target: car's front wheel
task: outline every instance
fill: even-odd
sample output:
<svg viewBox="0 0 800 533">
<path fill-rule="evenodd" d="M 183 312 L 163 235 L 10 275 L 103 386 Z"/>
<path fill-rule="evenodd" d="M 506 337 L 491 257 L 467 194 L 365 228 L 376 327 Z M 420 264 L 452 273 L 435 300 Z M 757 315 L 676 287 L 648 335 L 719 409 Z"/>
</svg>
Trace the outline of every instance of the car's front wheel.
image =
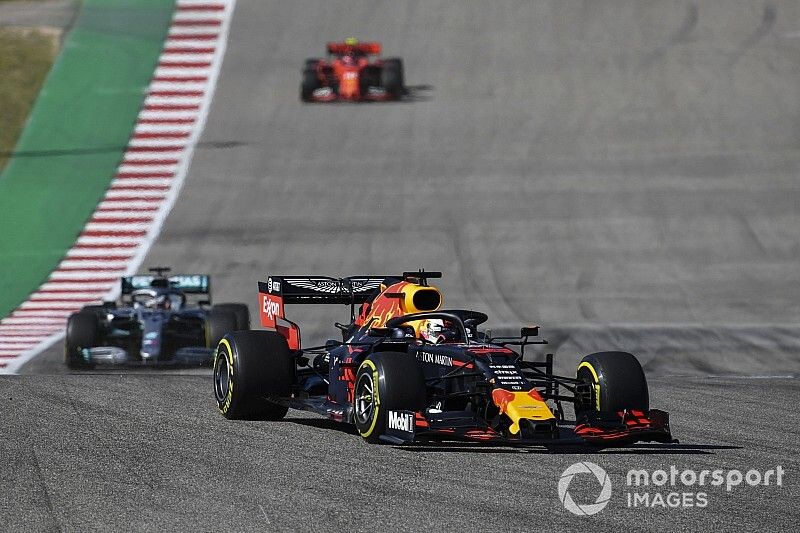
<svg viewBox="0 0 800 533">
<path fill-rule="evenodd" d="M 369 442 L 376 444 L 387 429 L 388 411 L 419 411 L 424 409 L 426 396 L 424 377 L 419 364 L 415 357 L 406 353 L 394 352 L 380 352 L 365 359 L 358 369 L 354 390 L 353 412 L 355 425 L 360 435 Z"/>
<path fill-rule="evenodd" d="M 84 359 L 81 351 L 94 346 L 98 343 L 99 323 L 98 316 L 94 310 L 84 310 L 70 316 L 68 320 L 65 338 L 65 362 L 68 367 L 73 369 L 90 367 L 92 365 Z"/>
<path fill-rule="evenodd" d="M 647 411 L 649 407 L 649 393 L 645 374 L 638 360 L 629 352 L 599 352 L 585 356 L 581 361 L 577 370 L 577 379 L 589 385 L 590 394 L 576 399 L 576 413 L 588 410 L 610 413 L 617 413 L 624 410 L 636 410 Z"/>
</svg>

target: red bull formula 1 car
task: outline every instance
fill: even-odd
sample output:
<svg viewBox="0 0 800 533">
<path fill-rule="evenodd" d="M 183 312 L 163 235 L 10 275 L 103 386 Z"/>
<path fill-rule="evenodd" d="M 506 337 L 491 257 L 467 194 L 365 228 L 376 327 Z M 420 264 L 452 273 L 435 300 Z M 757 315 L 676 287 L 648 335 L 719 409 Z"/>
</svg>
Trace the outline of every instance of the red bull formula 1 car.
<svg viewBox="0 0 800 533">
<path fill-rule="evenodd" d="M 341 42 L 327 43 L 327 51 L 330 56 L 326 59 L 308 59 L 305 64 L 300 92 L 301 100 L 305 102 L 362 101 L 383 101 L 400 99 L 404 93 L 404 77 L 403 64 L 401 58 L 387 58 L 370 61 L 369 56 L 381 54 L 381 44 L 376 42 L 360 42 L 354 38 Z"/>
<path fill-rule="evenodd" d="M 490 338 L 479 326 L 488 319 L 484 313 L 466 310 L 441 310 L 442 294 L 427 281 L 442 274 L 431 272 L 407 272 L 400 276 L 335 278 L 300 276 L 274 276 L 259 284 L 259 304 L 262 325 L 271 330 L 233 332 L 223 337 L 216 351 L 214 366 L 214 394 L 220 412 L 229 419 L 282 419 L 290 408 L 312 411 L 353 426 L 366 441 L 405 444 L 420 442 L 462 440 L 515 445 L 541 445 L 576 444 L 619 445 L 642 441 L 672 442 L 667 412 L 649 408 L 648 385 L 637 358 L 625 352 L 602 352 L 584 356 L 574 377 L 554 375 L 552 354 L 537 362 L 524 359 L 525 347 L 537 343 L 538 327 L 523 328 L 519 337 Z M 351 322 L 337 325 L 343 340 L 329 340 L 325 346 L 302 348 L 299 326 L 285 317 L 285 304 L 349 304 Z M 573 404 L 577 420 L 565 421 L 564 402 Z"/>
</svg>

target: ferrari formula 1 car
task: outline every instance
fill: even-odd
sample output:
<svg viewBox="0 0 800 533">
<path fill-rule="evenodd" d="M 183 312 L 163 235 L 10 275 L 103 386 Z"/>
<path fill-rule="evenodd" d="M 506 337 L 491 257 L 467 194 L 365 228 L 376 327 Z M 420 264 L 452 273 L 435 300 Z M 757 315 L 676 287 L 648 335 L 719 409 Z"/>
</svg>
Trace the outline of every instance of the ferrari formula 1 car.
<svg viewBox="0 0 800 533">
<path fill-rule="evenodd" d="M 520 337 L 489 338 L 479 327 L 488 317 L 482 312 L 463 310 L 441 310 L 442 294 L 427 281 L 442 274 L 431 272 L 406 272 L 402 276 L 333 278 L 298 276 L 274 276 L 259 284 L 259 304 L 262 325 L 273 330 L 232 332 L 219 343 L 214 364 L 214 393 L 220 412 L 227 418 L 280 420 L 290 408 L 312 411 L 354 426 L 366 441 L 405 444 L 426 441 L 464 440 L 516 445 L 540 445 L 577 444 L 618 445 L 641 441 L 672 442 L 667 412 L 649 408 L 648 385 L 637 358 L 625 352 L 602 352 L 584 356 L 574 377 L 554 376 L 552 354 L 537 362 L 524 359 L 525 346 L 547 343 L 530 339 L 538 335 L 538 327 L 522 328 Z M 329 340 L 325 346 L 302 348 L 299 327 L 284 317 L 285 304 L 350 304 L 350 323 L 338 324 L 343 340 Z M 565 421 L 564 404 L 573 403 L 576 421 Z"/>
<path fill-rule="evenodd" d="M 377 59 L 371 62 L 367 56 L 381 54 L 381 44 L 376 42 L 367 42 L 361 43 L 354 39 L 349 39 L 343 42 L 327 43 L 328 59 L 307 59 L 304 67 L 301 88 L 301 100 L 307 102 L 328 102 L 340 100 L 353 101 L 383 101 L 400 99 L 404 93 L 404 79 L 403 64 L 400 58 Z"/>
<path fill-rule="evenodd" d="M 215 346 L 225 334 L 233 331 L 249 329 L 249 311 L 245 304 L 223 304 L 210 307 L 210 276 L 195 274 L 166 276 L 170 269 L 161 267 L 150 269 L 153 274 L 122 277 L 120 305 L 114 302 L 88 306 L 69 317 L 65 339 L 65 363 L 72 368 L 85 368 L 100 364 L 144 365 L 174 364 L 185 365 L 211 365 Z M 204 298 L 189 304 L 188 298 Z"/>
</svg>

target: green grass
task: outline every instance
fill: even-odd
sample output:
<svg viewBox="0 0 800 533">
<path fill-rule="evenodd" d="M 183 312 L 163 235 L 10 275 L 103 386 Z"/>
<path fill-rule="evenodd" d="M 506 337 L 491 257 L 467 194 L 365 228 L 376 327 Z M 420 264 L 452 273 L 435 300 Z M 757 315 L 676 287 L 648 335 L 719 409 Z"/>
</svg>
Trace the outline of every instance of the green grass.
<svg viewBox="0 0 800 533">
<path fill-rule="evenodd" d="M 39 91 L 58 51 L 56 35 L 30 29 L 0 28 L 0 170 L 4 167 L 8 159 L 8 155 L 12 152 Z"/>
</svg>

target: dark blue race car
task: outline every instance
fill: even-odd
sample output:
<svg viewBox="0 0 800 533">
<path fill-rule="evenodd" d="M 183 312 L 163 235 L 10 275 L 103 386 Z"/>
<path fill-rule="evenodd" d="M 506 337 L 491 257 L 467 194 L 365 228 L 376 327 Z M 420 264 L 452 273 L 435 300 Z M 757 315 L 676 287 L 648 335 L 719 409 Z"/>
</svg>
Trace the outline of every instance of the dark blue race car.
<svg viewBox="0 0 800 533">
<path fill-rule="evenodd" d="M 366 441 L 405 444 L 420 442 L 462 440 L 501 444 L 554 446 L 567 444 L 620 445 L 641 441 L 672 442 L 667 412 L 649 408 L 649 393 L 645 375 L 637 359 L 627 352 L 611 351 L 589 354 L 582 358 L 574 377 L 554 374 L 552 353 L 532 359 L 526 357 L 525 346 L 547 344 L 537 339 L 538 326 L 520 328 L 520 337 L 494 337 L 480 327 L 489 318 L 483 312 L 459 309 L 442 310 L 442 293 L 427 280 L 441 276 L 439 272 L 405 272 L 400 276 L 355 276 L 340 278 L 313 276 L 272 276 L 259 284 L 259 309 L 262 325 L 270 330 L 234 332 L 221 338 L 214 364 L 214 391 L 219 411 L 228 419 L 281 419 L 290 408 L 313 411 L 340 423 L 351 424 Z M 350 306 L 350 323 L 337 325 L 342 340 L 331 339 L 323 346 L 301 347 L 300 327 L 285 317 L 286 304 L 342 304 Z M 575 420 L 566 420 L 564 406 L 572 404 Z"/>
<path fill-rule="evenodd" d="M 223 336 L 230 332 L 250 329 L 249 311 L 245 304 L 235 303 L 210 305 L 210 276 L 200 274 L 168 275 L 169 268 L 160 267 L 151 269 L 151 274 L 122 277 L 120 302 L 107 302 L 102 305 L 87 306 L 69 317 L 65 340 L 65 363 L 71 368 L 88 368 L 98 365 L 206 365 L 211 363 L 216 345 Z"/>
</svg>

